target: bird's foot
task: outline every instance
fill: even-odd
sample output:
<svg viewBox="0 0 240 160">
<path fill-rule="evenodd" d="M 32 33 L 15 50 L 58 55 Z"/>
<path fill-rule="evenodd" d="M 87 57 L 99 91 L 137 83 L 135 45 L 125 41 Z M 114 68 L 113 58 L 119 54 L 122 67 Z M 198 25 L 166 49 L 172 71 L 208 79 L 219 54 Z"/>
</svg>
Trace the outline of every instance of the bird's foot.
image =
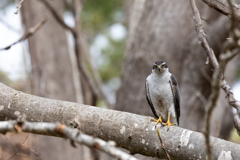
<svg viewBox="0 0 240 160">
<path fill-rule="evenodd" d="M 161 115 L 158 120 L 154 119 L 151 119 L 156 122 L 155 126 L 157 126 L 158 123 L 162 123 Z"/>
<path fill-rule="evenodd" d="M 170 120 L 170 115 L 168 115 L 168 120 L 165 124 L 164 122 L 164 126 L 167 125 L 168 125 L 168 129 L 169 131 L 169 127 L 172 125 L 175 125 L 175 123 L 171 123 Z"/>
</svg>

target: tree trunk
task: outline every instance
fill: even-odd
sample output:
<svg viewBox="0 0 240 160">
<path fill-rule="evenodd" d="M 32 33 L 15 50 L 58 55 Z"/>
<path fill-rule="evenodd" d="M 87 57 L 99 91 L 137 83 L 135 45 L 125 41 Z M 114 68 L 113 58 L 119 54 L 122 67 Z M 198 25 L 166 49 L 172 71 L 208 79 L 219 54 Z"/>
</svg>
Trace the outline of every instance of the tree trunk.
<svg viewBox="0 0 240 160">
<path fill-rule="evenodd" d="M 43 4 L 38 1 L 24 1 L 22 9 L 22 19 L 27 28 L 31 27 L 37 23 L 46 16 L 48 20 L 44 26 L 33 36 L 29 40 L 29 49 L 31 57 L 32 70 L 33 94 L 45 97 L 63 100 L 71 101 L 75 102 L 77 98 L 74 84 L 73 74 L 73 70 L 71 66 L 71 61 L 68 48 L 67 42 L 66 33 L 62 26 L 52 17 L 51 13 L 47 10 Z M 90 159 L 90 150 L 85 147 L 78 147 L 78 149 L 74 149 L 68 142 L 63 139 L 43 136 L 31 135 L 31 138 L 38 140 L 32 141 L 33 149 L 38 151 L 43 159 L 72 159 L 77 157 L 80 159 Z M 55 2 L 48 1 L 58 13 L 59 15 L 63 16 L 64 8 L 63 1 L 53 1 Z M 80 77 L 75 76 L 75 80 L 77 79 L 80 83 Z M 84 97 L 79 98 L 83 99 Z"/>
<path fill-rule="evenodd" d="M 202 132 L 205 130 L 205 104 L 211 92 L 211 86 L 210 82 L 212 73 L 210 64 L 205 66 L 206 55 L 198 40 L 195 29 L 195 25 L 191 16 L 192 12 L 189 2 L 184 0 L 174 1 L 159 1 L 157 0 L 149 1 L 141 0 L 133 3 L 129 20 L 129 34 L 123 72 L 122 85 L 117 94 L 116 109 L 144 115 L 154 116 L 150 108 L 147 103 L 145 92 L 145 82 L 146 78 L 151 72 L 153 63 L 158 60 L 164 60 L 168 65 L 171 73 L 175 75 L 180 86 L 181 98 L 181 106 L 180 127 Z M 226 38 L 228 33 L 227 26 L 229 22 L 228 18 L 222 16 L 216 11 L 210 8 L 202 2 L 197 2 L 202 18 L 205 19 L 204 24 L 208 39 L 217 57 L 219 55 L 223 42 Z M 227 139 L 233 126 L 231 109 L 224 98 L 224 93 L 221 92 L 218 104 L 212 116 L 211 135 L 218 136 Z M 235 76 L 237 64 L 237 58 L 235 58 L 228 67 L 225 76 L 231 85 Z M 221 118 L 223 117 L 231 117 L 229 118 Z"/>
<path fill-rule="evenodd" d="M 29 38 L 29 49 L 31 57 L 32 71 L 33 91 L 35 95 L 38 95 L 43 97 L 54 98 L 62 100 L 76 101 L 73 83 L 73 77 L 72 73 L 70 57 L 68 51 L 67 40 L 64 29 L 59 25 L 44 6 L 40 2 L 36 1 L 29 1 L 23 4 L 22 14 L 23 22 L 26 26 L 26 28 L 30 28 L 37 23 L 46 16 L 48 20 L 44 26 L 33 36 Z M 63 3 L 60 1 L 52 3 L 52 5 L 57 11 L 59 15 L 63 15 Z"/>
</svg>

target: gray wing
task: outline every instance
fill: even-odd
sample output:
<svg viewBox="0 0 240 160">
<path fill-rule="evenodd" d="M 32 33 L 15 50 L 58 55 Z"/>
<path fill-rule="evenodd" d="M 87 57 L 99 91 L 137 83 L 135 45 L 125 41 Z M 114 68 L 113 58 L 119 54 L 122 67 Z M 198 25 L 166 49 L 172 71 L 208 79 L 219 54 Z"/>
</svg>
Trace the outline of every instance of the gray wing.
<svg viewBox="0 0 240 160">
<path fill-rule="evenodd" d="M 149 87 L 148 86 L 147 81 L 146 79 L 145 88 L 146 96 L 149 106 L 150 106 L 153 113 L 156 118 L 158 119 L 159 117 L 156 112 L 154 107 L 152 103 L 149 91 Z"/>
<path fill-rule="evenodd" d="M 174 101 L 176 114 L 177 118 L 178 125 L 179 125 L 180 109 L 180 93 L 178 84 L 176 79 L 174 75 L 172 74 L 171 74 L 170 78 L 171 76 L 170 82 L 174 97 Z"/>
</svg>

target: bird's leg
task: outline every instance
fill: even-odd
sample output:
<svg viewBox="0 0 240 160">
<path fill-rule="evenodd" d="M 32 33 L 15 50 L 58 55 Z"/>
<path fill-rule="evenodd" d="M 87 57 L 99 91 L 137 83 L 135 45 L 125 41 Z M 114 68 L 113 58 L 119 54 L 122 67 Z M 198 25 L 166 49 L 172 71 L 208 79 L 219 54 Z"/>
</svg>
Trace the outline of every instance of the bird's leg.
<svg viewBox="0 0 240 160">
<path fill-rule="evenodd" d="M 164 124 L 165 125 L 163 126 L 168 125 L 168 130 L 171 125 L 175 125 L 175 123 L 171 123 L 170 120 L 170 113 L 168 116 L 168 121 Z"/>
<path fill-rule="evenodd" d="M 162 122 L 161 115 L 158 120 L 154 119 L 151 119 L 157 123 L 155 125 L 156 127 L 159 122 L 162 123 Z"/>
</svg>

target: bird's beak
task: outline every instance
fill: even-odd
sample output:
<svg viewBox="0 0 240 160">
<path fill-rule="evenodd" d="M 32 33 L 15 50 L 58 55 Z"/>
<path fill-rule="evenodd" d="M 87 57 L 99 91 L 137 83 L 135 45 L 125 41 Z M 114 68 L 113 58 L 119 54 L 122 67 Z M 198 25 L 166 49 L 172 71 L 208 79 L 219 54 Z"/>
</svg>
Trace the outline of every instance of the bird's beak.
<svg viewBox="0 0 240 160">
<path fill-rule="evenodd" d="M 158 69 L 160 73 L 161 67 L 162 66 L 158 66 Z"/>
</svg>

